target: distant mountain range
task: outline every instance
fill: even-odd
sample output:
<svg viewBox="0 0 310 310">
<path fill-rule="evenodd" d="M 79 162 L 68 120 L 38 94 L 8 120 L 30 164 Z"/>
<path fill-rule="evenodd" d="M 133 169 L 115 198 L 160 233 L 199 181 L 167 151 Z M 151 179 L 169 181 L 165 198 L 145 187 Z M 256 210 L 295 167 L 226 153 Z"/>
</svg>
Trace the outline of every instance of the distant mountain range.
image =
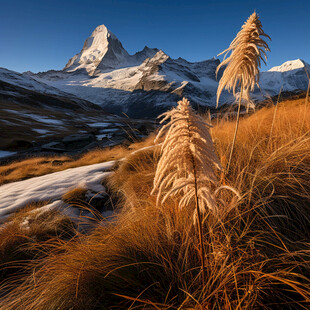
<svg viewBox="0 0 310 310">
<path fill-rule="evenodd" d="M 3 85 L 0 95 L 12 97 L 12 85 L 39 93 L 60 98 L 66 98 L 68 105 L 84 109 L 97 109 L 94 105 L 99 106 L 105 111 L 117 114 L 125 113 L 132 117 L 154 117 L 173 106 L 183 96 L 187 97 L 194 106 L 215 107 L 217 85 L 222 73 L 216 78 L 215 73 L 216 68 L 220 62 L 217 58 L 193 63 L 181 58 L 175 59 L 171 58 L 161 50 L 147 47 L 131 56 L 124 48 L 118 38 L 103 25 L 99 25 L 93 32 L 89 38 L 87 38 L 81 51 L 70 59 L 63 70 L 58 71 L 52 70 L 35 74 L 31 72 L 17 73 L 0 67 L 0 82 L 6 83 L 7 91 Z M 273 96 L 279 93 L 281 86 L 285 92 L 296 92 L 306 90 L 309 81 L 305 70 L 310 73 L 310 65 L 302 60 L 296 59 L 285 63 L 260 74 L 260 89 L 256 89 L 253 94 L 254 100 L 260 100 L 269 95 Z M 232 103 L 234 100 L 231 94 L 223 91 L 219 104 Z"/>
</svg>

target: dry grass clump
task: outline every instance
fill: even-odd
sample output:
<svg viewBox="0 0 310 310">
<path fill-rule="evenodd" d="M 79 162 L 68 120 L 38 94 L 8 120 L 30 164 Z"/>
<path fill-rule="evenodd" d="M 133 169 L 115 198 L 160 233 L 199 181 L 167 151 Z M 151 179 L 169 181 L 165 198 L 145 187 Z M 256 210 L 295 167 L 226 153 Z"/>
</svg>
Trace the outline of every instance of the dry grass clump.
<svg viewBox="0 0 310 310">
<path fill-rule="evenodd" d="M 217 192 L 216 197 L 224 212 L 215 217 L 212 212 L 206 212 L 203 218 L 203 242 L 205 250 L 205 285 L 201 285 L 201 273 L 200 256 L 197 247 L 199 237 L 192 220 L 191 209 L 178 207 L 178 200 L 168 199 L 163 208 L 156 206 L 156 199 L 151 194 L 156 167 L 159 157 L 159 147 L 145 149 L 130 155 L 126 160 L 121 161 L 110 181 L 123 194 L 121 203 L 125 205 L 113 223 L 105 223 L 89 235 L 77 238 L 72 242 L 63 242 L 47 256 L 29 264 L 26 270 L 28 274 L 6 281 L 0 292 L 11 292 L 3 297 L 0 304 L 5 309 L 149 309 L 310 309 L 310 246 L 309 242 L 310 162 L 310 116 L 303 119 L 305 105 L 296 102 L 279 103 L 270 143 L 269 138 L 274 108 L 265 108 L 248 117 L 242 118 L 231 169 L 222 181 L 237 188 L 243 198 L 231 200 L 231 192 L 223 190 Z M 211 130 L 219 158 L 225 164 L 235 123 L 223 121 Z"/>
<path fill-rule="evenodd" d="M 43 249 L 46 241 L 57 238 L 66 239 L 70 238 L 76 234 L 75 226 L 69 218 L 58 211 L 45 209 L 44 206 L 48 204 L 48 202 L 39 202 L 37 203 L 33 203 L 20 210 L 11 216 L 7 221 L 0 229 L 0 270 L 1 279 L 6 278 L 7 276 L 21 271 L 23 266 L 28 263 L 31 259 L 45 255 Z"/>
<path fill-rule="evenodd" d="M 203 118 L 193 111 L 188 100 L 184 97 L 183 100 L 179 101 L 177 107 L 161 115 L 162 119 L 160 123 L 166 123 L 160 130 L 155 140 L 155 143 L 164 138 L 161 147 L 161 155 L 155 172 L 153 189 L 151 194 L 157 193 L 157 205 L 164 205 L 165 201 L 170 198 L 179 198 L 178 203 L 180 208 L 195 206 L 194 213 L 194 222 L 198 224 L 200 251 L 201 256 L 202 282 L 204 287 L 205 277 L 203 235 L 202 226 L 201 213 L 205 213 L 208 209 L 218 214 L 217 205 L 211 188 L 218 183 L 214 170 L 216 168 L 221 169 L 219 161 L 215 153 L 213 143 L 209 131 L 210 125 L 203 120 Z"/>
<path fill-rule="evenodd" d="M 234 185 L 246 198 L 252 204 L 259 206 L 259 210 L 268 209 L 268 214 L 278 215 L 272 218 L 277 222 L 275 226 L 279 227 L 279 218 L 286 222 L 285 227 L 289 224 L 292 230 L 291 235 L 305 236 L 310 231 L 305 224 L 309 222 L 310 162 L 310 109 L 304 105 L 304 99 L 293 101 L 286 101 L 279 103 L 276 120 L 273 124 L 272 135 L 270 137 L 271 125 L 275 107 L 269 108 L 264 108 L 241 121 L 230 170 L 226 177 L 226 183 Z M 223 165 L 227 162 L 234 124 L 230 122 L 223 121 L 211 130 Z M 304 118 L 306 108 L 308 117 Z M 295 232 L 292 227 L 296 228 Z"/>
<path fill-rule="evenodd" d="M 172 206 L 164 212 L 157 208 L 149 205 L 139 210 L 127 210 L 119 216 L 117 225 L 111 225 L 100 227 L 93 233 L 80 239 L 75 243 L 64 244 L 60 247 L 63 253 L 51 255 L 29 266 L 33 270 L 32 274 L 23 278 L 23 282 L 16 287 L 15 282 L 5 288 L 14 290 L 1 301 L 5 309 L 194 309 L 302 309 L 310 299 L 310 284 L 303 272 L 309 272 L 309 247 L 303 246 L 302 251 L 294 251 L 283 245 L 276 234 L 271 231 L 259 230 L 250 218 L 256 214 L 254 209 L 246 212 L 237 206 L 219 222 L 209 217 L 205 217 L 205 227 L 204 244 L 206 251 L 206 284 L 201 288 L 199 256 L 196 247 L 198 237 L 187 209 L 180 210 Z"/>
<path fill-rule="evenodd" d="M 61 170 L 63 169 L 63 165 L 67 165 L 69 161 L 71 161 L 70 157 L 64 156 L 59 156 L 57 157 L 46 157 L 32 158 L 26 159 L 20 162 L 13 162 L 7 165 L 0 166 L 0 185 L 29 178 L 46 174 Z"/>
<path fill-rule="evenodd" d="M 31 158 L 23 160 L 20 162 L 13 162 L 7 165 L 0 166 L 0 185 L 29 178 L 43 175 L 71 168 L 113 160 L 117 160 L 129 154 L 133 150 L 153 144 L 153 137 L 151 136 L 140 142 L 134 143 L 127 148 L 122 146 L 116 146 L 112 148 L 98 149 L 93 150 L 86 153 L 77 158 L 66 156 L 58 156 Z"/>
<path fill-rule="evenodd" d="M 67 192 L 62 196 L 62 200 L 69 203 L 75 203 L 83 201 L 85 201 L 87 190 L 86 188 L 81 187 L 77 187 Z"/>
<path fill-rule="evenodd" d="M 151 194 L 151 189 L 153 185 L 154 177 L 160 152 L 160 145 L 154 145 L 128 155 L 124 160 L 120 161 L 117 168 L 114 173 L 109 176 L 106 184 L 112 193 L 111 194 L 119 199 L 119 205 L 124 209 L 139 209 L 141 205 L 141 208 L 150 201 L 152 205 L 155 198 Z"/>
<path fill-rule="evenodd" d="M 178 206 L 182 207 L 195 204 L 195 197 L 198 197 L 199 206 L 197 211 L 205 212 L 207 208 L 216 211 L 217 207 L 211 190 L 211 186 L 217 184 L 217 180 L 214 170 L 216 168 L 221 169 L 219 161 L 215 153 L 213 143 L 209 131 L 210 125 L 205 122 L 202 118 L 193 111 L 188 100 L 184 98 L 179 102 L 177 107 L 163 114 L 161 123 L 170 120 L 160 130 L 155 141 L 156 142 L 163 137 L 164 140 L 161 146 L 161 156 L 158 163 L 154 180 L 154 187 L 152 193 L 157 193 L 157 202 L 163 204 L 170 196 L 182 196 Z"/>
</svg>

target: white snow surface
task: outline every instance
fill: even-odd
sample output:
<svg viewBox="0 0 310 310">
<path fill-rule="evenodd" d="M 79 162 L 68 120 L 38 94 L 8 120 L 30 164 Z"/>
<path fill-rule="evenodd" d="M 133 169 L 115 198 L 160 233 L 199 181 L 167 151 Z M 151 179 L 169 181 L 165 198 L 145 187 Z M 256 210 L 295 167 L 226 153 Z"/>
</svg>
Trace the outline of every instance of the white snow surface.
<svg viewBox="0 0 310 310">
<path fill-rule="evenodd" d="M 57 88 L 64 92 L 69 93 L 75 96 L 102 106 L 112 101 L 119 104 L 127 100 L 130 95 L 143 76 L 143 72 L 140 70 L 140 66 L 136 66 L 132 67 L 128 67 L 119 69 L 112 69 L 108 72 L 104 72 L 95 77 L 90 77 L 84 74 L 75 74 L 74 77 L 64 73 L 61 79 L 49 79 L 47 75 L 44 79 L 38 76 L 34 76 L 38 81 L 46 83 L 52 87 Z"/>
<path fill-rule="evenodd" d="M 260 77 L 260 87 L 263 93 L 268 95 L 275 95 L 279 93 L 281 88 L 283 92 L 287 91 L 292 92 L 306 90 L 309 82 L 307 75 L 307 73 L 310 74 L 310 65 L 299 58 L 295 60 L 288 61 L 279 66 L 274 67 L 267 71 L 261 72 Z"/>
<path fill-rule="evenodd" d="M 303 68 L 305 67 L 305 63 L 300 59 L 295 59 L 297 60 L 293 60 L 285 62 L 282 65 L 273 67 L 267 71 L 271 72 L 275 72 L 273 71 L 280 72 L 284 72 L 298 69 Z"/>
<path fill-rule="evenodd" d="M 30 113 L 26 113 L 24 116 L 30 117 L 36 121 L 47 124 L 56 125 L 61 125 L 64 123 L 61 120 L 53 119 L 43 116 Z"/>
<path fill-rule="evenodd" d="M 112 172 L 107 171 L 111 169 L 115 162 L 113 161 L 108 162 L 74 168 L 73 168 L 25 180 L 11 183 L 0 186 L 0 222 L 5 221 L 9 216 L 20 208 L 32 202 L 46 200 L 53 202 L 61 199 L 61 196 L 70 190 L 78 187 L 82 187 L 96 193 L 104 192 L 105 188 L 101 184 L 102 180 Z"/>
<path fill-rule="evenodd" d="M 50 131 L 45 129 L 38 129 L 32 128 L 32 131 L 34 131 L 40 134 L 45 135 L 45 134 L 50 133 Z"/>
<path fill-rule="evenodd" d="M 17 153 L 17 152 L 4 151 L 0 150 L 0 158 L 3 158 L 11 156 Z"/>
</svg>

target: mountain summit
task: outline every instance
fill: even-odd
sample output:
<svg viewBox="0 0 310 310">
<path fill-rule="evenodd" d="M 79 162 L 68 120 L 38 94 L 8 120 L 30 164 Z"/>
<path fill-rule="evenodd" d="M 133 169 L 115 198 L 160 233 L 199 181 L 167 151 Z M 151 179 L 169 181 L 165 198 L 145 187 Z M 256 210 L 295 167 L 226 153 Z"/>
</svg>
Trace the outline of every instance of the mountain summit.
<svg viewBox="0 0 310 310">
<path fill-rule="evenodd" d="M 309 82 L 308 75 L 310 75 L 310 65 L 301 59 L 294 60 L 288 61 L 279 66 L 276 66 L 267 71 L 260 74 L 260 85 L 264 92 L 270 95 L 274 95 L 278 94 L 281 88 L 286 92 L 294 92 L 304 90 L 306 90 Z"/>
<path fill-rule="evenodd" d="M 102 70 L 115 68 L 118 64 L 123 62 L 130 56 L 127 52 L 123 47 L 121 43 L 115 35 L 107 29 L 105 25 L 99 25 L 93 32 L 90 37 L 85 40 L 84 45 L 80 53 L 71 58 L 64 68 L 64 70 L 71 72 L 80 69 L 85 69 L 92 76 L 97 69 L 102 69 Z"/>
<path fill-rule="evenodd" d="M 113 69 L 126 66 L 131 66 L 139 64 L 147 58 L 152 57 L 158 52 L 158 49 L 153 49 L 146 47 L 141 51 L 136 53 L 135 55 L 131 55 L 126 51 L 117 37 L 110 31 L 109 31 L 105 25 L 101 25 L 96 27 L 91 36 L 86 39 L 83 47 L 80 53 L 77 54 L 69 60 L 64 69 L 65 71 L 70 72 L 81 70 L 85 70 L 89 75 L 93 75 Z"/>
<path fill-rule="evenodd" d="M 305 69 L 309 70 L 310 68 L 308 64 L 304 61 L 301 59 L 298 59 L 294 60 L 288 61 L 279 66 L 272 67 L 272 68 L 267 71 L 274 72 L 286 72 L 288 71 L 301 69 L 305 70 Z"/>
</svg>

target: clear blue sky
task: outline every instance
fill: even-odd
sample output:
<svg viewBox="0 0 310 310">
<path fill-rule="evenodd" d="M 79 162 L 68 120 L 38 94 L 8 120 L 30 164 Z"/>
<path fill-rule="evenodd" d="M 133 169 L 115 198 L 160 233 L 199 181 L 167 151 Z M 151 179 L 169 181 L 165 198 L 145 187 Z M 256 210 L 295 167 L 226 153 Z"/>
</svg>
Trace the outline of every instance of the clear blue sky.
<svg viewBox="0 0 310 310">
<path fill-rule="evenodd" d="M 148 0 L 82 0 L 0 0 L 0 66 L 21 72 L 29 70 L 35 72 L 53 69 L 62 69 L 68 60 L 82 49 L 84 41 L 91 33 L 97 25 L 104 24 L 118 37 L 127 51 L 132 54 L 146 46 L 160 48 L 173 58 L 181 57 L 191 61 L 197 61 L 211 58 L 227 48 L 249 15 L 256 9 L 262 22 L 264 31 L 271 36 L 272 40 L 269 45 L 271 49 L 268 60 L 267 68 L 280 64 L 285 61 L 300 58 L 310 63 L 310 0 L 300 0 L 220 1 L 196 0 L 188 1 L 158 0 L 154 1 Z"/>
</svg>

